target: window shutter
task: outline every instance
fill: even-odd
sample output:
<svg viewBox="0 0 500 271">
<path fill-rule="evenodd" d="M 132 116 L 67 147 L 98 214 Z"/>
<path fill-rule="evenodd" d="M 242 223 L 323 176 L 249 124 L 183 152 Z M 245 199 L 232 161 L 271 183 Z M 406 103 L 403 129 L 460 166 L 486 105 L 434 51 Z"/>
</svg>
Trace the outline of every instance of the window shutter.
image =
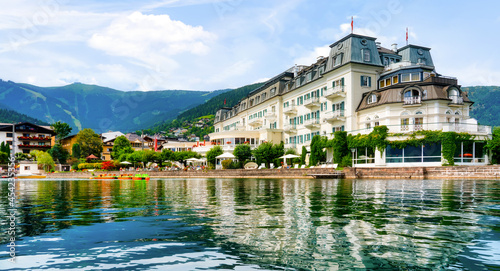
<svg viewBox="0 0 500 271">
<path fill-rule="evenodd" d="M 341 86 L 344 86 L 344 78 L 341 78 Z"/>
<path fill-rule="evenodd" d="M 344 102 L 341 102 L 340 107 L 341 110 L 344 110 Z"/>
<path fill-rule="evenodd" d="M 361 79 L 360 84 L 360 86 L 364 86 L 364 77 L 366 76 L 361 76 L 360 81 Z"/>
<path fill-rule="evenodd" d="M 368 77 L 368 87 L 371 87 L 371 77 Z"/>
<path fill-rule="evenodd" d="M 344 125 L 341 126 L 341 131 L 344 131 Z"/>
</svg>

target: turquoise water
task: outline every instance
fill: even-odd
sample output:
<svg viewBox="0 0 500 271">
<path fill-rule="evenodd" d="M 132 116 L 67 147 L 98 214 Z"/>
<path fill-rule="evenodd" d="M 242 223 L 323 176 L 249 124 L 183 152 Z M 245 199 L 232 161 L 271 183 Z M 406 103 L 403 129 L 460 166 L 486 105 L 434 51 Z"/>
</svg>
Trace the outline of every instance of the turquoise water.
<svg viewBox="0 0 500 271">
<path fill-rule="evenodd" d="M 9 262 L 7 232 L 8 186 L 6 181 L 0 182 L 0 270 L 500 270 L 500 182 L 479 180 L 331 180 L 292 179 L 169 179 L 144 181 L 120 180 L 28 180 L 18 182 L 16 263 Z"/>
</svg>

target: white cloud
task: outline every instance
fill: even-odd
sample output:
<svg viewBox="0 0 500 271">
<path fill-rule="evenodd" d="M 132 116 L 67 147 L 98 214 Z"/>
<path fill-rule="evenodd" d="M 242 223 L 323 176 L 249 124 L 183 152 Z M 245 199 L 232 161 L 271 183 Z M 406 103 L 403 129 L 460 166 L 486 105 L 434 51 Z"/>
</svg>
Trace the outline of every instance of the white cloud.
<svg viewBox="0 0 500 271">
<path fill-rule="evenodd" d="M 206 54 L 209 50 L 208 44 L 217 38 L 215 35 L 206 31 L 200 26 L 194 27 L 179 21 L 171 20 L 168 15 L 146 15 L 139 12 L 135 12 L 127 17 L 117 19 L 111 23 L 111 25 L 101 32 L 94 34 L 88 43 L 91 47 L 104 51 L 111 55 L 132 57 L 150 64 L 155 64 L 167 55 L 175 55 L 185 52 L 198 55 Z"/>
<path fill-rule="evenodd" d="M 318 57 L 322 56 L 324 57 L 328 57 L 329 55 L 330 49 L 329 45 L 324 45 L 326 46 L 318 47 L 314 48 L 314 50 L 306 53 L 306 54 L 294 59 L 294 63 L 300 65 L 310 65 L 316 62 Z"/>
</svg>

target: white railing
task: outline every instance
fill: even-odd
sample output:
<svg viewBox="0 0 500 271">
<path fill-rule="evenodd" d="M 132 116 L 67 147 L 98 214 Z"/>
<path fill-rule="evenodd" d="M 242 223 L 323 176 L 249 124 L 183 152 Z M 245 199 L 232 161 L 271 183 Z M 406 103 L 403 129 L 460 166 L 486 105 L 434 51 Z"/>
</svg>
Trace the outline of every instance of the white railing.
<svg viewBox="0 0 500 271">
<path fill-rule="evenodd" d="M 325 119 L 340 118 L 344 117 L 344 112 L 346 111 L 342 110 L 337 110 L 335 111 L 330 111 L 325 113 Z"/>
<path fill-rule="evenodd" d="M 283 130 L 287 133 L 296 131 L 296 125 L 294 124 L 288 124 L 284 125 L 284 126 Z"/>
<path fill-rule="evenodd" d="M 412 96 L 410 97 L 404 97 L 404 105 L 408 105 L 421 104 L 421 100 L 420 96 Z"/>
<path fill-rule="evenodd" d="M 319 98 L 317 97 L 313 97 L 309 99 L 308 98 L 305 102 L 304 100 L 304 106 L 313 105 L 319 104 Z"/>
<path fill-rule="evenodd" d="M 451 104 L 463 104 L 463 97 L 459 96 L 452 96 L 448 97 L 451 99 Z"/>
<path fill-rule="evenodd" d="M 296 113 L 296 109 L 295 105 L 290 105 L 292 106 L 289 106 L 285 108 L 284 108 L 283 112 L 285 113 L 283 114 L 292 113 Z"/>
<path fill-rule="evenodd" d="M 343 94 L 344 92 L 344 86 L 335 86 L 337 87 L 328 88 L 324 94 L 325 98 L 326 97 L 339 94 Z"/>
</svg>

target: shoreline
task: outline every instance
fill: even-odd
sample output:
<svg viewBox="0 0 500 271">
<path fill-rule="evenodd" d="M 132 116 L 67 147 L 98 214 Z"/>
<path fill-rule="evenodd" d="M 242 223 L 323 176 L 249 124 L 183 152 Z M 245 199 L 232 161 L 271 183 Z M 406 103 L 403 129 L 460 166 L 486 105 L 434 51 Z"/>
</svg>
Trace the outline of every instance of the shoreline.
<svg viewBox="0 0 500 271">
<path fill-rule="evenodd" d="M 490 165 L 488 166 L 419 167 L 387 167 L 381 168 L 369 167 L 345 168 L 340 171 L 329 168 L 283 169 L 256 169 L 252 170 L 238 169 L 221 170 L 157 171 L 114 171 L 102 172 L 104 174 L 111 174 L 118 175 L 128 173 L 134 174 L 137 173 L 147 174 L 152 178 L 259 178 L 272 179 L 277 178 L 288 179 L 298 178 L 313 179 L 315 174 L 320 177 L 334 173 L 343 173 L 343 178 L 348 179 L 478 179 L 482 178 L 491 179 L 500 179 L 500 165 Z M 47 178 L 55 179 L 74 178 L 88 179 L 92 176 L 92 172 L 66 172 L 64 173 L 56 173 L 46 174 Z M 320 179 L 339 179 L 326 177 Z M 100 174 L 101 172 L 94 172 L 94 175 Z"/>
</svg>

